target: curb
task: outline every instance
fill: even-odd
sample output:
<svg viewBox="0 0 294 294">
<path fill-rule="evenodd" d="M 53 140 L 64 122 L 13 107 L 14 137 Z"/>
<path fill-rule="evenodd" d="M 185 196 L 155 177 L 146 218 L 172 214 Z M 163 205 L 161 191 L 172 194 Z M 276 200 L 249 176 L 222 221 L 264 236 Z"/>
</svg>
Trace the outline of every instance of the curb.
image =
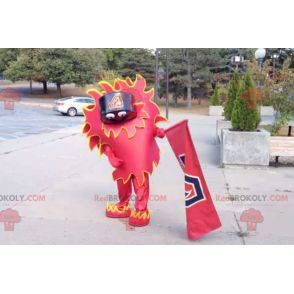
<svg viewBox="0 0 294 294">
<path fill-rule="evenodd" d="M 53 104 L 45 103 L 40 103 L 30 102 L 26 102 L 20 101 L 19 104 L 27 106 L 40 107 L 40 108 L 53 109 L 54 105 L 53 107 Z"/>
</svg>

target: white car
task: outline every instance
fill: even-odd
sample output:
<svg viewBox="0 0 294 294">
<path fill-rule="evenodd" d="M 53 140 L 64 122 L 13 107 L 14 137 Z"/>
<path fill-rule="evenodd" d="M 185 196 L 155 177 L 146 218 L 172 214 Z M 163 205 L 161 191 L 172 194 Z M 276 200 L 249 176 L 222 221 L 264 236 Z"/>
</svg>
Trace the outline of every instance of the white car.
<svg viewBox="0 0 294 294">
<path fill-rule="evenodd" d="M 78 115 L 83 115 L 83 109 L 87 106 L 95 104 L 95 100 L 91 98 L 87 97 L 69 97 L 65 98 L 59 99 L 55 101 L 55 105 L 53 109 L 58 112 L 59 112 L 64 115 L 67 115 L 72 117 Z"/>
</svg>

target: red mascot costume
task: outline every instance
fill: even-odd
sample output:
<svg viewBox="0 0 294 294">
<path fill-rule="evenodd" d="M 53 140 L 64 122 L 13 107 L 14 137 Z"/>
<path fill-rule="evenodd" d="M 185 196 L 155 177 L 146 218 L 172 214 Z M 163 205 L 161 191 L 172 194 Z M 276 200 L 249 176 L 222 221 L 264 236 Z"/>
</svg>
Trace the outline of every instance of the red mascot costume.
<svg viewBox="0 0 294 294">
<path fill-rule="evenodd" d="M 135 82 L 128 78 L 124 80 L 116 79 L 113 85 L 105 81 L 100 82 L 99 87 L 103 90 L 100 92 L 95 89 L 91 89 L 87 92 L 95 99 L 95 105 L 91 105 L 85 108 L 84 112 L 86 120 L 82 131 L 89 137 L 89 146 L 92 151 L 96 146 L 100 153 L 107 156 L 111 165 L 115 169 L 113 173 L 113 179 L 117 182 L 119 201 L 118 203 L 107 205 L 106 210 L 107 217 L 122 218 L 129 217 L 129 224 L 133 226 L 143 226 L 148 225 L 150 218 L 150 211 L 148 210 L 149 188 L 149 176 L 153 170 L 153 166 L 157 166 L 159 162 L 159 149 L 154 137 L 164 138 L 165 134 L 163 129 L 157 127 L 155 124 L 166 119 L 160 115 L 159 107 L 151 100 L 153 97 L 153 89 L 146 91 L 146 82 L 144 78 L 137 74 Z M 131 209 L 129 203 L 132 192 L 133 185 L 136 197 L 134 209 Z"/>
</svg>

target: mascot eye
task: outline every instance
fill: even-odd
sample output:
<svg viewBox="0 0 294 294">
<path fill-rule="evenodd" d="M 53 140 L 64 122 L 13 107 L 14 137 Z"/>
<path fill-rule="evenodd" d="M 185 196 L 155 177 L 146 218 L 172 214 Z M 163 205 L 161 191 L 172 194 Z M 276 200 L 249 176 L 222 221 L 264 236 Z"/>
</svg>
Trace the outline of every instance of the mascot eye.
<svg viewBox="0 0 294 294">
<path fill-rule="evenodd" d="M 115 114 L 111 113 L 107 113 L 109 114 L 106 114 L 106 118 L 109 119 L 114 119 L 115 118 Z"/>
<path fill-rule="evenodd" d="M 126 116 L 126 112 L 124 111 L 122 111 L 118 113 L 119 118 L 120 117 L 122 117 Z"/>
</svg>

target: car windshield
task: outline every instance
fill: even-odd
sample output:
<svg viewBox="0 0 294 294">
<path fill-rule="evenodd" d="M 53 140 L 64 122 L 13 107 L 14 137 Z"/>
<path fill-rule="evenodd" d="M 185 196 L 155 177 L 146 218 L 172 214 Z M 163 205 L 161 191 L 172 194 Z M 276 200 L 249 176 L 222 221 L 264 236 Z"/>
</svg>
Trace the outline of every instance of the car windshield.
<svg viewBox="0 0 294 294">
<path fill-rule="evenodd" d="M 72 97 L 64 97 L 66 98 L 61 98 L 56 101 L 64 101 L 72 99 Z"/>
<path fill-rule="evenodd" d="M 95 103 L 94 100 L 93 100 L 89 98 L 78 98 L 74 100 L 76 101 L 75 102 L 83 103 L 87 103 L 87 104 L 91 103 Z"/>
</svg>

